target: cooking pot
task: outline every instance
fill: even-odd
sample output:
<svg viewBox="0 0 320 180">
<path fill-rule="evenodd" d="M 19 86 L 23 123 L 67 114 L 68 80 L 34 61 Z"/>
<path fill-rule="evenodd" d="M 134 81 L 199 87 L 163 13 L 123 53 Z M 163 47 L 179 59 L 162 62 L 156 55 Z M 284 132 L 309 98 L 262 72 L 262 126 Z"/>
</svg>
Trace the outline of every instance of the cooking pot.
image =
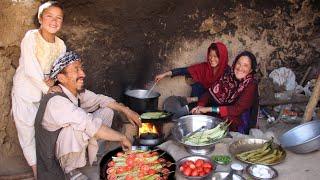
<svg viewBox="0 0 320 180">
<path fill-rule="evenodd" d="M 148 95 L 148 90 L 142 89 L 135 89 L 133 90 L 127 90 L 125 93 L 125 104 L 131 109 L 135 111 L 140 114 L 144 112 L 153 111 L 157 111 L 158 107 L 158 99 L 160 95 L 160 93 L 153 91 L 151 91 Z"/>
</svg>

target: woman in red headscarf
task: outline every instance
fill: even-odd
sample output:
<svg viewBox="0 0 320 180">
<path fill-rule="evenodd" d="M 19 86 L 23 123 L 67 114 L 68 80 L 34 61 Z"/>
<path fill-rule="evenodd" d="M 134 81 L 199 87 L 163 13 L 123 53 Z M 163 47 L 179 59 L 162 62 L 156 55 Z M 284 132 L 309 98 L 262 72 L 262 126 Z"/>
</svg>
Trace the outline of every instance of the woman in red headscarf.
<svg viewBox="0 0 320 180">
<path fill-rule="evenodd" d="M 207 91 L 211 84 L 212 84 L 220 78 L 223 74 L 228 62 L 228 52 L 226 47 L 222 42 L 217 42 L 212 44 L 208 47 L 207 56 L 207 61 L 187 67 L 181 68 L 177 68 L 167 72 L 160 74 L 155 77 L 155 81 L 157 82 L 164 78 L 168 76 L 175 77 L 173 76 L 183 75 L 187 77 L 191 77 L 194 82 L 195 83 L 191 84 L 192 89 L 191 93 L 191 97 L 197 97 L 195 98 L 190 98 L 194 100 L 192 101 L 197 101 L 200 96 Z"/>
<path fill-rule="evenodd" d="M 223 76 L 210 87 L 208 92 L 204 94 L 198 102 L 198 106 L 192 109 L 191 111 L 193 114 L 208 113 L 216 113 L 222 118 L 231 122 L 230 129 L 241 133 L 248 134 L 250 129 L 251 128 L 255 127 L 256 123 L 258 107 L 258 83 L 256 80 L 254 75 L 257 64 L 255 56 L 250 52 L 244 51 L 236 57 L 234 62 L 231 68 L 227 68 Z M 213 105 L 209 107 L 204 107 L 208 104 Z"/>
</svg>

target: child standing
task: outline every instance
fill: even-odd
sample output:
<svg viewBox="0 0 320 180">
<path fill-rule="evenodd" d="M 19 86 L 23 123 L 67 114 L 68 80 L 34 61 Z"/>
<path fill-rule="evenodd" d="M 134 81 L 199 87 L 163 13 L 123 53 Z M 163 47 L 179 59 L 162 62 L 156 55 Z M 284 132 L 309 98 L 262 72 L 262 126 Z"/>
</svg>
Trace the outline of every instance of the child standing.
<svg viewBox="0 0 320 180">
<path fill-rule="evenodd" d="M 19 61 L 19 65 L 13 78 L 12 99 L 12 110 L 14 119 L 18 134 L 19 141 L 25 157 L 28 163 L 32 168 L 35 179 L 36 177 L 36 157 L 35 140 L 34 123 L 40 100 L 43 94 L 48 94 L 46 93 L 61 91 L 58 86 L 54 86 L 54 81 L 48 77 L 54 60 L 66 52 L 66 47 L 63 41 L 55 35 L 61 28 L 63 20 L 63 11 L 61 5 L 54 1 L 48 1 L 40 6 L 38 12 L 38 18 L 40 25 L 40 29 L 29 30 L 25 35 L 21 43 L 21 55 Z"/>
</svg>

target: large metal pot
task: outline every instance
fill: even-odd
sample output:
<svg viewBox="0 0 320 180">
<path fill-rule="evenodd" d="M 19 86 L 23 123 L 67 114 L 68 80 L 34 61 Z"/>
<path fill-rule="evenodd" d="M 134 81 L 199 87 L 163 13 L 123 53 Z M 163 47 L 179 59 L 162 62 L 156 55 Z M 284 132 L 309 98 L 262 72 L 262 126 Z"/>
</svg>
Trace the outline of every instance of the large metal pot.
<svg viewBox="0 0 320 180">
<path fill-rule="evenodd" d="M 320 122 L 319 120 L 315 120 L 310 122 L 309 122 L 298 126 L 288 131 L 279 137 L 280 142 L 283 147 L 287 149 L 296 153 L 307 153 L 320 149 Z"/>
<path fill-rule="evenodd" d="M 156 111 L 158 108 L 158 99 L 160 95 L 160 93 L 153 91 L 151 91 L 148 95 L 148 90 L 142 89 L 135 89 L 133 90 L 127 90 L 125 93 L 125 98 L 126 96 L 125 103 L 125 104 L 133 110 L 140 114 L 144 112 L 151 111 Z"/>
</svg>

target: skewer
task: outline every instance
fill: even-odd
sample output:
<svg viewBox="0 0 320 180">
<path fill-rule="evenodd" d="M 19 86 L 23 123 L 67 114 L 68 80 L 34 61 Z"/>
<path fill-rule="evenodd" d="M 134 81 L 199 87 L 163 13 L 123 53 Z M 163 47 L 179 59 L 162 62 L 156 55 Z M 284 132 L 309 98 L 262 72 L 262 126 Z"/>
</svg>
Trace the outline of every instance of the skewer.
<svg viewBox="0 0 320 180">
<path fill-rule="evenodd" d="M 163 153 L 158 156 L 160 157 L 162 156 L 167 153 L 165 152 L 163 152 Z"/>
</svg>

